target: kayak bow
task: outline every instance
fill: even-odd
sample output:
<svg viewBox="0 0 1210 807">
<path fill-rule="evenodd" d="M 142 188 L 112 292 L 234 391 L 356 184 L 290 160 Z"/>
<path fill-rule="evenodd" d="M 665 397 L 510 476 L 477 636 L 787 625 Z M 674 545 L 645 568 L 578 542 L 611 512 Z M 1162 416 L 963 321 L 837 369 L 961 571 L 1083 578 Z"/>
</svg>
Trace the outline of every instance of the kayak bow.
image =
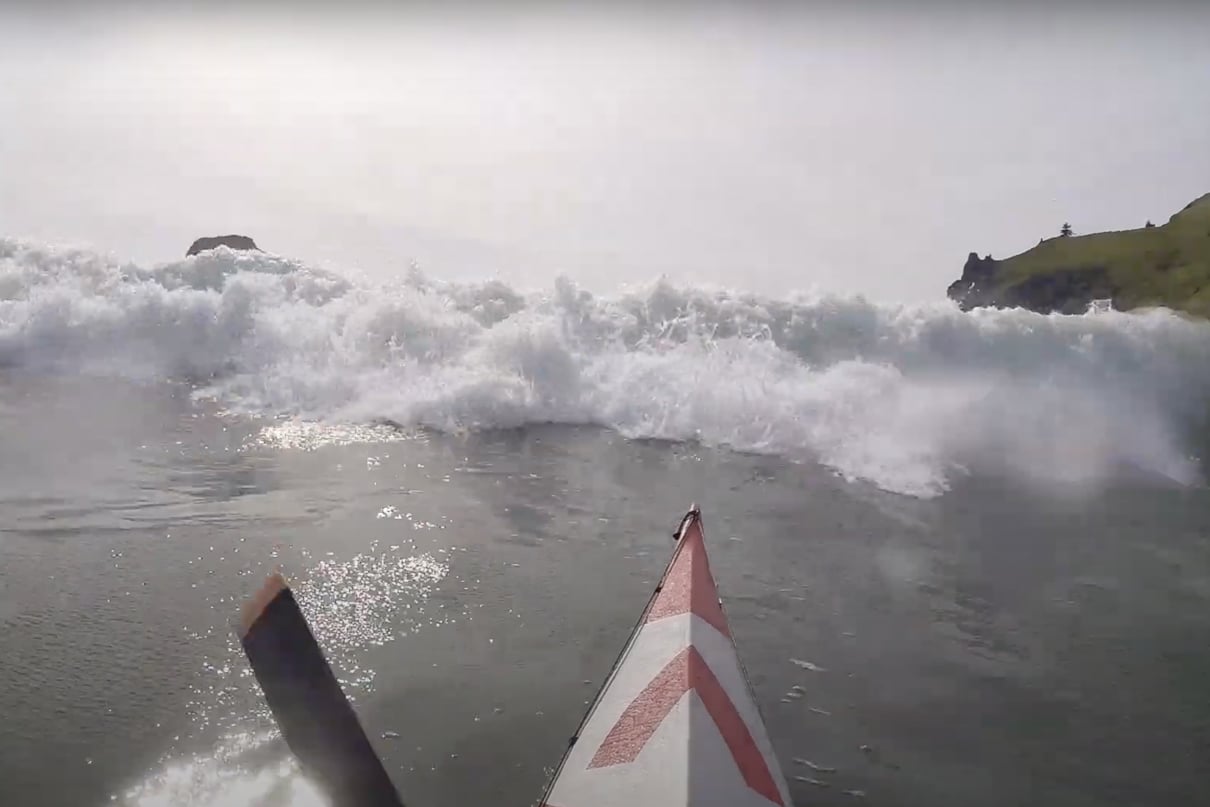
<svg viewBox="0 0 1210 807">
<path fill-rule="evenodd" d="M 576 734 L 541 803 L 542 807 L 751 807 L 790 807 L 792 802 L 749 683 L 737 653 L 708 562 L 700 513 L 695 506 L 682 520 L 672 558 L 645 611 Z"/>
</svg>

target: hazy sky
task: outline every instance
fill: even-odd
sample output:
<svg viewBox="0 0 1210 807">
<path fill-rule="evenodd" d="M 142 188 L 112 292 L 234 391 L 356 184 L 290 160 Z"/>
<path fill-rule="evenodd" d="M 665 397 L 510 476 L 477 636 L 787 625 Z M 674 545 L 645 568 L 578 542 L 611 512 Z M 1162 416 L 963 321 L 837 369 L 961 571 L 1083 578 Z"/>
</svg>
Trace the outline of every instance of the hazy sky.
<svg viewBox="0 0 1210 807">
<path fill-rule="evenodd" d="M 938 299 L 971 250 L 1003 256 L 1026 249 L 1069 219 L 1078 232 L 1158 223 L 1210 187 L 1210 3 L 1065 6 L 1060 10 L 1004 2 L 993 11 L 946 3 L 911 3 L 911 12 L 854 2 L 846 13 L 814 5 L 677 5 L 657 15 L 630 9 L 585 15 L 530 6 L 505 12 L 469 6 L 455 15 L 340 4 L 290 12 L 284 5 L 198 14 L 91 6 L 37 14 L 0 9 L 0 235 L 88 246 L 148 265 L 176 259 L 198 235 L 240 231 L 274 252 L 383 277 L 415 261 L 432 276 L 466 278 L 495 275 L 522 286 L 544 285 L 561 272 L 598 291 L 659 275 L 770 293 L 814 287 L 890 300 Z"/>
</svg>

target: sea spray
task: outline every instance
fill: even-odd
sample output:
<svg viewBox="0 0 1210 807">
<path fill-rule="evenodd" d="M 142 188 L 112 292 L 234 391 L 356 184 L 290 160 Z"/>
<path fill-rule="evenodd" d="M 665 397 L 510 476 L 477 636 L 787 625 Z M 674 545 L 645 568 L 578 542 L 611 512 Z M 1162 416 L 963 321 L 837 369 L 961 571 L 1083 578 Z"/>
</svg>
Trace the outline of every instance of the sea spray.
<svg viewBox="0 0 1210 807">
<path fill-rule="evenodd" d="M 823 463 L 846 477 L 909 495 L 937 496 L 966 470 L 987 468 L 1051 486 L 1095 488 L 1124 467 L 1190 484 L 1201 481 L 1194 438 L 1210 397 L 1210 326 L 1163 310 L 1060 316 L 1013 310 L 960 311 L 948 301 L 919 305 L 876 305 L 858 297 L 796 295 L 781 299 L 657 282 L 599 297 L 562 278 L 550 288 L 524 294 L 500 282 L 448 284 L 411 271 L 386 284 L 355 281 L 271 254 L 216 251 L 151 269 L 119 263 L 86 251 L 53 249 L 0 239 L 0 367 L 185 381 L 234 412 L 344 424 L 380 421 L 452 431 L 551 423 L 598 425 L 634 437 L 687 440 Z"/>
</svg>

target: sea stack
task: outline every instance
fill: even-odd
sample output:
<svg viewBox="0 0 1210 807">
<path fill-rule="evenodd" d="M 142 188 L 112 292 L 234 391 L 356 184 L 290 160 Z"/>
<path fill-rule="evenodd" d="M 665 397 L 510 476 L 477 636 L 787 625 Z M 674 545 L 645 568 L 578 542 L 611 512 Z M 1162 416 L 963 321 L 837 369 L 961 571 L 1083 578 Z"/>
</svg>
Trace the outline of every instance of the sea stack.
<svg viewBox="0 0 1210 807">
<path fill-rule="evenodd" d="M 186 257 L 192 256 L 204 251 L 213 249 L 221 246 L 225 246 L 234 250 L 243 250 L 260 251 L 252 238 L 244 235 L 228 234 L 228 235 L 205 237 L 199 238 L 193 242 L 186 253 Z"/>
</svg>

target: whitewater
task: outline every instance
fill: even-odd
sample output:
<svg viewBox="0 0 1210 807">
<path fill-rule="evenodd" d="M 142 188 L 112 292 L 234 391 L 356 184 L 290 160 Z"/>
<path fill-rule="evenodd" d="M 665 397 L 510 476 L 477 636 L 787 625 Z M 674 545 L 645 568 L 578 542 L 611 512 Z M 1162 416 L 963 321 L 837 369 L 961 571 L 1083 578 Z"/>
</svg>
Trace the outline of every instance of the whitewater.
<svg viewBox="0 0 1210 807">
<path fill-rule="evenodd" d="M 410 268 L 390 283 L 333 273 L 279 255 L 221 249 L 148 269 L 88 251 L 2 239 L 0 243 L 0 369 L 188 383 L 194 396 L 241 415 L 334 426 L 371 424 L 454 433 L 550 424 L 598 425 L 629 438 L 680 441 L 821 463 L 844 478 L 914 497 L 940 496 L 958 477 L 982 470 L 1010 474 L 1033 486 L 1089 491 L 1125 471 L 1200 486 L 1210 387 L 1210 326 L 1163 309 L 1064 316 L 1016 310 L 961 311 L 950 301 L 913 305 L 879 304 L 855 297 L 800 293 L 779 300 L 736 291 L 655 282 L 601 296 L 560 277 L 550 288 L 521 291 L 499 281 L 452 284 Z"/>
</svg>

